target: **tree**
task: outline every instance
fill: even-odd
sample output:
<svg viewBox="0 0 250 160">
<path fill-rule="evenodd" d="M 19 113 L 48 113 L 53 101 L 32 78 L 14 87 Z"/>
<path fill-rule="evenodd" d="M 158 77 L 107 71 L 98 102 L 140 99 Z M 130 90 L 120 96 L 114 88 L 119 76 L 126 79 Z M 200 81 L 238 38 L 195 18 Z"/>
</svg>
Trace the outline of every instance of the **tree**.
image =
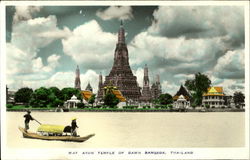
<svg viewBox="0 0 250 160">
<path fill-rule="evenodd" d="M 234 97 L 233 98 L 236 105 L 237 106 L 238 106 L 245 102 L 245 97 L 243 93 L 241 92 L 237 92 L 237 90 L 234 94 Z"/>
<path fill-rule="evenodd" d="M 116 106 L 119 102 L 119 100 L 113 93 L 109 92 L 105 94 L 104 99 L 104 104 L 109 106 L 112 107 Z"/>
<path fill-rule="evenodd" d="M 197 105 L 201 105 L 202 103 L 202 97 L 203 93 L 206 93 L 211 84 L 211 82 L 209 78 L 208 79 L 207 75 L 199 73 L 196 73 L 195 76 L 195 78 L 191 80 L 187 80 L 185 81 L 185 85 L 187 88 L 191 93 L 194 100 L 194 104 Z"/>
<path fill-rule="evenodd" d="M 30 103 L 31 106 L 36 107 L 47 107 L 47 106 L 49 103 L 49 98 L 50 92 L 47 88 L 43 87 L 39 87 L 41 88 L 35 90 L 31 96 Z"/>
<path fill-rule="evenodd" d="M 49 106 L 52 107 L 57 107 L 59 104 L 59 106 L 63 105 L 63 101 L 61 100 L 62 96 L 62 94 L 60 90 L 61 89 L 59 89 L 56 87 L 51 87 L 47 90 L 49 90 L 49 94 L 48 99 L 49 97 Z"/>
<path fill-rule="evenodd" d="M 63 88 L 61 91 L 62 97 L 61 95 L 61 100 L 65 101 L 69 100 L 74 94 L 78 99 L 82 100 L 82 96 L 80 91 L 78 89 L 67 87 L 69 88 Z"/>
<path fill-rule="evenodd" d="M 33 90 L 31 88 L 25 87 L 26 88 L 21 88 L 15 93 L 14 98 L 16 102 L 28 103 L 30 101 L 32 93 L 33 93 Z"/>
<path fill-rule="evenodd" d="M 88 101 L 89 104 L 92 104 L 92 108 L 93 107 L 93 103 L 94 105 L 96 95 L 94 94 L 92 94 L 92 95 Z"/>
<path fill-rule="evenodd" d="M 56 87 L 50 87 L 49 89 L 50 93 L 53 93 L 57 98 L 61 98 L 62 97 L 62 93 L 61 93 L 60 89 L 59 89 Z"/>
<path fill-rule="evenodd" d="M 171 95 L 167 93 L 163 94 L 161 94 L 158 99 L 160 104 L 165 105 L 173 103 L 173 100 Z"/>
</svg>

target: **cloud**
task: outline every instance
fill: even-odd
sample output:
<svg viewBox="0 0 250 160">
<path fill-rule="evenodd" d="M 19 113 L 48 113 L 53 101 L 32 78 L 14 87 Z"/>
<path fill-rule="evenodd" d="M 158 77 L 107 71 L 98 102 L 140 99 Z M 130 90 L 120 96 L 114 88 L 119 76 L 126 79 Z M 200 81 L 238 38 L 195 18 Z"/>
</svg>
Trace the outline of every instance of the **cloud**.
<svg viewBox="0 0 250 160">
<path fill-rule="evenodd" d="M 178 37 L 183 36 L 187 38 L 208 38 L 228 35 L 231 41 L 235 39 L 239 40 L 230 43 L 240 43 L 236 45 L 241 45 L 244 41 L 244 7 L 232 7 L 228 6 L 224 7 L 212 6 L 187 6 L 184 7 L 180 6 L 177 7 L 171 6 L 169 7 L 159 7 L 159 9 L 154 11 L 153 15 L 154 19 L 152 26 L 150 26 L 149 31 L 150 33 L 164 36 L 169 37 Z"/>
<path fill-rule="evenodd" d="M 115 45 L 117 41 L 117 35 L 103 31 L 99 24 L 94 20 L 92 20 L 80 26 L 79 26 L 73 30 L 72 35 L 67 38 L 62 40 L 63 48 L 64 53 L 72 58 L 77 64 L 81 64 L 81 66 L 92 69 L 102 70 L 104 68 L 111 68 L 111 66 L 113 62 L 113 60 Z"/>
<path fill-rule="evenodd" d="M 118 19 L 121 20 L 131 20 L 133 17 L 132 11 L 132 7 L 128 6 L 112 6 L 104 10 L 101 10 L 97 11 L 96 15 L 100 18 L 104 20 Z"/>
<path fill-rule="evenodd" d="M 64 27 L 64 30 L 60 30 L 57 26 L 57 20 L 55 16 L 42 17 L 36 18 L 32 18 L 32 13 L 40 10 L 40 7 L 28 7 L 20 8 L 16 8 L 15 16 L 19 15 L 19 18 L 22 14 L 24 18 L 20 21 L 13 23 L 12 28 L 11 41 L 6 45 L 7 65 L 7 81 L 10 88 L 14 88 L 19 85 L 24 86 L 28 80 L 38 84 L 37 80 L 43 80 L 48 78 L 55 70 L 59 63 L 60 56 L 52 52 L 48 58 L 43 60 L 38 54 L 39 49 L 45 47 L 54 41 L 58 39 L 65 38 L 69 36 L 70 30 Z M 47 60 L 47 65 L 44 65 L 43 61 L 46 62 Z M 16 20 L 14 18 L 13 22 Z M 49 36 L 48 31 L 50 34 Z"/>
<path fill-rule="evenodd" d="M 215 76 L 219 78 L 234 79 L 244 79 L 245 75 L 244 70 L 245 65 L 244 60 L 244 49 L 239 50 L 229 51 L 226 54 L 218 59 L 218 62 L 214 68 L 214 72 Z"/>
<path fill-rule="evenodd" d="M 164 37 L 154 36 L 146 32 L 142 32 L 135 37 L 132 41 L 132 43 L 129 47 L 130 54 L 131 60 L 131 65 L 140 66 L 146 63 L 151 65 L 155 69 L 163 69 L 163 68 L 169 72 L 177 74 L 183 73 L 187 74 L 198 72 L 202 72 L 212 68 L 216 63 L 218 58 L 224 54 L 223 42 L 219 38 L 203 39 L 186 39 L 182 37 L 178 38 L 170 38 Z"/>
<path fill-rule="evenodd" d="M 25 21 L 32 18 L 32 14 L 40 11 L 42 7 L 40 6 L 17 6 L 15 7 L 16 11 L 13 18 L 13 22 L 14 24 L 19 22 L 21 21 Z"/>
<path fill-rule="evenodd" d="M 54 86 L 59 88 L 60 89 L 67 87 L 74 87 L 75 73 L 73 72 L 57 72 L 45 79 L 42 79 L 40 76 L 38 79 L 26 78 L 28 77 L 24 75 L 20 75 L 19 78 L 22 79 L 22 80 L 15 83 L 13 81 L 13 84 L 11 88 L 12 90 L 16 90 L 20 88 L 21 87 L 29 87 L 35 89 L 39 88 L 43 86 L 49 88 L 47 87 L 52 87 Z M 91 70 L 87 70 L 85 73 L 81 73 L 80 76 L 81 82 L 81 86 L 82 90 L 84 90 L 89 82 L 91 85 L 95 93 L 98 89 L 99 76 L 95 71 Z M 37 76 L 35 74 L 35 72 L 33 76 Z"/>
<path fill-rule="evenodd" d="M 195 73 L 200 72 L 208 75 L 214 85 L 222 85 L 229 93 L 229 89 L 233 90 L 244 87 L 244 42 L 244 11 L 242 7 L 176 7 L 170 6 L 172 7 L 161 7 L 153 12 L 154 20 L 148 28 L 135 36 L 128 46 L 130 58 L 130 63 L 133 67 L 138 68 L 147 64 L 148 64 L 150 72 L 161 75 L 163 90 L 169 93 L 175 94 L 180 85 L 184 83 L 186 79 L 190 79 Z M 238 82 L 239 79 L 243 82 Z"/>
</svg>

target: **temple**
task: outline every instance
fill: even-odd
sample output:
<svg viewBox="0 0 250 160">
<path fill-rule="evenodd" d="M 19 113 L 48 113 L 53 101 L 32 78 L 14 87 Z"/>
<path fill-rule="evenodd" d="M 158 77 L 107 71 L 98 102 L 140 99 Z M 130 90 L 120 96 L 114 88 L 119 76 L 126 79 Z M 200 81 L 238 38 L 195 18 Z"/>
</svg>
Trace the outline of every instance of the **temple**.
<svg viewBox="0 0 250 160">
<path fill-rule="evenodd" d="M 129 59 L 127 46 L 125 40 L 125 30 L 124 30 L 122 21 L 121 20 L 120 30 L 119 28 L 118 35 L 118 41 L 116 45 L 114 56 L 114 60 L 112 68 L 108 76 L 105 77 L 105 80 L 103 84 L 102 81 L 102 75 L 100 75 L 99 80 L 99 86 L 98 97 L 102 97 L 103 95 L 103 87 L 111 85 L 117 87 L 117 88 L 127 100 L 138 101 L 141 95 L 140 92 L 140 88 L 137 82 L 137 78 L 133 74 L 129 64 Z"/>
<path fill-rule="evenodd" d="M 144 70 L 143 85 L 142 91 L 142 95 L 140 99 L 140 101 L 144 102 L 148 102 L 151 101 L 152 97 L 151 95 L 151 91 L 149 82 L 148 69 L 147 64 L 145 64 Z"/>
<path fill-rule="evenodd" d="M 93 88 L 91 86 L 89 81 L 85 89 L 86 91 L 90 91 L 93 92 Z"/>
<path fill-rule="evenodd" d="M 81 91 L 81 87 L 80 74 L 79 66 L 77 65 L 76 71 L 75 84 L 75 88 Z"/>
</svg>

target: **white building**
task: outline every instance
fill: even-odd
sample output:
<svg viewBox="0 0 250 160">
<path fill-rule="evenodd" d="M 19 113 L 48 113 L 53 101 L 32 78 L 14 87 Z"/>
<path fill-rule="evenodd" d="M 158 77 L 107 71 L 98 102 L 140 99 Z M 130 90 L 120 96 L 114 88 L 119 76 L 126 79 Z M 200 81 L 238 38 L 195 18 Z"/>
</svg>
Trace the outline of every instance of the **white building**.
<svg viewBox="0 0 250 160">
<path fill-rule="evenodd" d="M 69 101 L 68 99 L 65 103 L 66 103 L 66 108 L 77 108 L 77 104 L 81 102 L 82 101 L 78 100 L 76 96 L 74 94 Z"/>
<path fill-rule="evenodd" d="M 208 92 L 204 94 L 203 93 L 202 106 L 205 107 L 207 106 L 205 105 L 209 105 L 210 108 L 217 108 L 226 107 L 225 104 L 223 89 L 222 87 L 210 87 L 209 89 L 208 87 Z"/>
<path fill-rule="evenodd" d="M 180 95 L 176 101 L 174 101 L 173 107 L 177 109 L 186 109 L 190 107 L 190 101 L 189 101 L 182 95 Z"/>
</svg>

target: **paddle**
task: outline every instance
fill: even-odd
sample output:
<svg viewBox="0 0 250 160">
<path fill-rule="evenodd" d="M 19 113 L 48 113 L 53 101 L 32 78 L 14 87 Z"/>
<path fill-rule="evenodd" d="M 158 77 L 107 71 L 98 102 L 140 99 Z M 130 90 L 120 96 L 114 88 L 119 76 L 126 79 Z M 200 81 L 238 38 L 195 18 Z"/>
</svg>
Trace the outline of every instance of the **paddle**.
<svg viewBox="0 0 250 160">
<path fill-rule="evenodd" d="M 34 120 L 40 124 L 41 126 L 42 124 L 40 122 L 33 118 L 33 120 Z"/>
</svg>

